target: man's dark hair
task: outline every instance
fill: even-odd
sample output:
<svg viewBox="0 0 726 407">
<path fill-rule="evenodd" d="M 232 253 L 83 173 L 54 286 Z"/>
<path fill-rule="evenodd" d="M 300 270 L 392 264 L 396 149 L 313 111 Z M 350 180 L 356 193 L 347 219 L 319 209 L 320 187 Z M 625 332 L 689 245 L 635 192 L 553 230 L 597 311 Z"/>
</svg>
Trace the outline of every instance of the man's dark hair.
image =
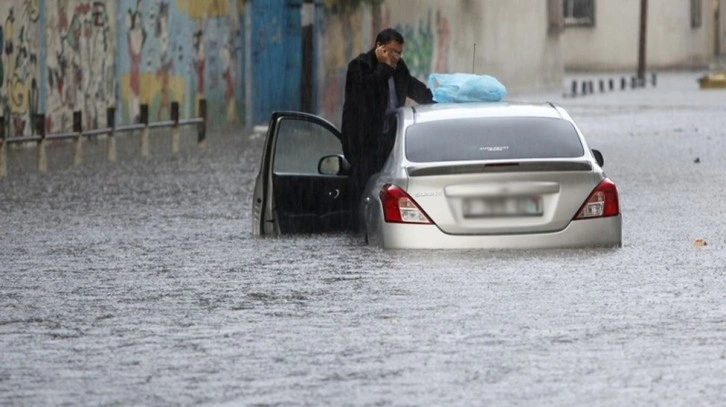
<svg viewBox="0 0 726 407">
<path fill-rule="evenodd" d="M 394 41 L 404 45 L 404 39 L 401 33 L 391 28 L 387 28 L 382 31 L 377 35 L 376 39 L 376 43 L 385 44 L 390 43 L 388 42 Z"/>
</svg>

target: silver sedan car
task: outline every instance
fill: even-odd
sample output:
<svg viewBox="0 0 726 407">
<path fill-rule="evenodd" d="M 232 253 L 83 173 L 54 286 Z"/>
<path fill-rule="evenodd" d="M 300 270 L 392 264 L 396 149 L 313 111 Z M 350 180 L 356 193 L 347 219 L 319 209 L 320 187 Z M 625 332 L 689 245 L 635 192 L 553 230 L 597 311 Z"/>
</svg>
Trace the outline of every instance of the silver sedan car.
<svg viewBox="0 0 726 407">
<path fill-rule="evenodd" d="M 394 249 L 419 249 L 620 247 L 622 218 L 616 185 L 604 174 L 602 154 L 589 148 L 584 137 L 568 113 L 561 107 L 547 103 L 486 102 L 400 107 L 397 117 L 398 131 L 393 149 L 383 169 L 369 180 L 360 205 L 352 205 L 348 198 L 348 164 L 342 153 L 341 135 L 333 125 L 317 116 L 293 112 L 274 113 L 271 120 L 255 188 L 253 207 L 253 230 L 256 235 L 275 235 L 291 233 L 314 233 L 349 230 L 351 224 L 361 224 L 363 237 L 371 244 Z M 351 222 L 352 217 L 358 217 L 360 222 Z"/>
</svg>

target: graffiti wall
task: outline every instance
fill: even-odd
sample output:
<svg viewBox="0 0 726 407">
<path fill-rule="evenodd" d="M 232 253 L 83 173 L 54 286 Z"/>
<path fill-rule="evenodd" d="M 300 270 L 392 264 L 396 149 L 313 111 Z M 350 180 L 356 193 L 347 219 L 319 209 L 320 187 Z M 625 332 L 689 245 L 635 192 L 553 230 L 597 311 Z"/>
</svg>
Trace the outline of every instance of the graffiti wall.
<svg viewBox="0 0 726 407">
<path fill-rule="evenodd" d="M 41 29 L 42 11 L 40 0 L 24 0 L 8 1 L 0 1 L 0 113 L 5 119 L 9 134 L 23 135 L 32 133 L 31 118 L 39 111 L 41 79 L 41 69 L 43 33 Z"/>
<path fill-rule="evenodd" d="M 557 3 L 535 0 L 510 1 L 492 0 L 445 2 L 438 0 L 387 0 L 377 1 L 347 0 L 327 0 L 318 7 L 318 32 L 321 63 L 317 67 L 319 112 L 334 123 L 339 124 L 344 97 L 345 77 L 348 62 L 360 53 L 370 50 L 374 44 L 375 36 L 382 28 L 393 27 L 403 34 L 405 40 L 403 57 L 414 76 L 426 82 L 429 74 L 458 72 L 493 75 L 505 85 L 510 95 L 536 90 L 557 89 L 561 86 L 564 69 L 559 34 L 551 34 L 548 5 Z M 358 4 L 355 11 L 341 12 L 340 4 Z"/>
<path fill-rule="evenodd" d="M 120 20 L 124 24 L 118 31 L 118 48 L 120 112 L 122 122 L 138 122 L 141 104 L 148 104 L 150 121 L 169 119 L 171 102 L 179 102 L 181 117 L 191 117 L 197 114 L 198 101 L 203 98 L 209 101 L 208 109 L 211 119 L 218 122 L 235 122 L 244 115 L 240 113 L 238 101 L 242 99 L 244 94 L 241 86 L 239 65 L 242 55 L 242 31 L 239 24 L 241 17 L 237 0 L 120 0 L 119 5 Z"/>
<path fill-rule="evenodd" d="M 198 116 L 198 101 L 206 98 L 209 117 L 216 123 L 235 122 L 244 117 L 243 50 L 243 30 L 240 26 L 245 0 L 1 0 L 0 5 L 0 114 L 5 120 L 9 136 L 26 136 L 34 133 L 33 119 L 36 113 L 45 114 L 45 130 L 50 133 L 72 131 L 74 112 L 81 112 L 83 129 L 106 127 L 108 108 L 115 108 L 117 124 L 138 122 L 142 103 L 149 105 L 149 121 L 170 119 L 171 102 L 179 102 L 181 118 Z"/>
<path fill-rule="evenodd" d="M 81 0 L 0 0 L 0 110 L 11 136 L 32 134 L 34 114 L 46 114 L 45 128 L 50 132 L 72 131 L 73 112 L 82 112 L 84 129 L 105 127 L 108 108 L 114 107 L 116 124 L 138 123 L 143 104 L 148 106 L 149 121 L 169 120 L 172 102 L 179 102 L 181 118 L 198 116 L 199 100 L 206 99 L 209 118 L 214 123 L 241 123 L 260 97 L 242 79 L 254 80 L 254 62 L 260 60 L 267 41 L 284 41 L 292 51 L 299 40 L 284 36 L 268 39 L 251 30 L 253 17 L 273 5 L 304 11 L 301 0 Z M 558 39 L 547 35 L 546 3 L 540 1 L 504 2 L 499 0 L 461 1 L 458 7 L 442 6 L 439 0 L 314 0 L 314 91 L 313 111 L 338 124 L 340 120 L 348 61 L 373 47 L 376 34 L 383 28 L 396 27 L 405 37 L 404 58 L 414 75 L 425 81 L 431 72 L 471 72 L 493 74 L 506 82 L 508 89 L 560 86 L 561 70 Z M 293 66 L 284 72 L 304 71 Z M 298 100 L 297 95 L 289 94 L 289 100 Z"/>
<path fill-rule="evenodd" d="M 74 111 L 82 112 L 82 126 L 87 129 L 106 127 L 106 109 L 115 105 L 115 11 L 111 2 L 80 0 L 45 0 L 46 19 L 46 75 L 45 100 L 46 130 L 52 133 L 66 131 L 72 128 Z"/>
<path fill-rule="evenodd" d="M 320 114 L 336 124 L 340 123 L 344 98 L 345 78 L 348 62 L 362 52 L 367 52 L 374 44 L 377 33 L 383 28 L 392 27 L 402 33 L 405 41 L 404 58 L 413 75 L 425 82 L 431 72 L 446 72 L 449 68 L 449 51 L 451 44 L 451 34 L 449 20 L 437 7 L 419 8 L 410 20 L 392 22 L 390 7 L 385 3 L 378 7 L 367 7 L 363 6 L 354 13 L 341 13 L 336 7 L 328 5 L 319 10 L 318 35 L 320 40 L 319 49 L 324 51 L 320 57 L 322 63 L 318 65 L 320 86 L 318 90 Z"/>
<path fill-rule="evenodd" d="M 448 68 L 448 53 L 451 39 L 448 20 L 439 10 L 429 9 L 424 17 L 420 17 L 416 24 L 399 23 L 395 25 L 395 29 L 403 34 L 405 41 L 405 60 L 412 74 L 425 82 L 429 74 L 433 72 L 446 72 Z"/>
</svg>

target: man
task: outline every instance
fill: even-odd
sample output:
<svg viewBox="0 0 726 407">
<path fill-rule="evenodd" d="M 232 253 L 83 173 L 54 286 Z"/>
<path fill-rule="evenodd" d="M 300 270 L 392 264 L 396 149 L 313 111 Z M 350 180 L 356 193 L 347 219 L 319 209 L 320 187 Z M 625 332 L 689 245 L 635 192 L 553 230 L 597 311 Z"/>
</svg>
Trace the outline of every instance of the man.
<svg viewBox="0 0 726 407">
<path fill-rule="evenodd" d="M 426 85 L 411 75 L 402 58 L 404 41 L 403 36 L 394 29 L 388 28 L 378 34 L 373 48 L 366 53 L 361 54 L 349 63 L 346 77 L 345 96 L 342 118 L 342 131 L 344 138 L 344 153 L 352 165 L 353 201 L 357 205 L 361 193 L 369 177 L 380 170 L 393 145 L 396 131 L 395 114 L 396 109 L 404 104 L 407 97 L 420 104 L 433 103 L 433 95 Z"/>
</svg>

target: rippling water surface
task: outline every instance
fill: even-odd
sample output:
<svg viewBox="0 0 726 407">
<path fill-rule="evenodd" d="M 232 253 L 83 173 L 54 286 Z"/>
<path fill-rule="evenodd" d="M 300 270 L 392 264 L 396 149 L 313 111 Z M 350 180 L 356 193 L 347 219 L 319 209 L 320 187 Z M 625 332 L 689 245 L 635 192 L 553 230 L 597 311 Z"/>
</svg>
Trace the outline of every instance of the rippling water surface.
<svg viewBox="0 0 726 407">
<path fill-rule="evenodd" d="M 281 405 L 720 405 L 726 394 L 726 292 L 723 218 L 726 168 L 723 159 L 726 98 L 689 89 L 691 76 L 661 77 L 659 88 L 625 96 L 611 95 L 561 101 L 606 159 L 606 170 L 619 186 L 625 218 L 623 248 L 611 250 L 511 251 L 384 251 L 366 246 L 348 235 L 257 240 L 250 233 L 250 196 L 261 143 L 230 131 L 212 134 L 207 150 L 198 150 L 190 137 L 179 158 L 168 153 L 165 137 L 156 137 L 151 161 L 136 157 L 137 138 L 119 139 L 123 162 L 104 163 L 104 140 L 89 142 L 87 164 L 72 168 L 72 146 L 53 146 L 51 172 L 40 176 L 34 169 L 34 149 L 10 151 L 10 176 L 0 182 L 0 405 L 112 404 L 135 405 L 193 404 L 274 406 Z M 695 239 L 706 239 L 707 246 L 694 246 Z"/>
</svg>

